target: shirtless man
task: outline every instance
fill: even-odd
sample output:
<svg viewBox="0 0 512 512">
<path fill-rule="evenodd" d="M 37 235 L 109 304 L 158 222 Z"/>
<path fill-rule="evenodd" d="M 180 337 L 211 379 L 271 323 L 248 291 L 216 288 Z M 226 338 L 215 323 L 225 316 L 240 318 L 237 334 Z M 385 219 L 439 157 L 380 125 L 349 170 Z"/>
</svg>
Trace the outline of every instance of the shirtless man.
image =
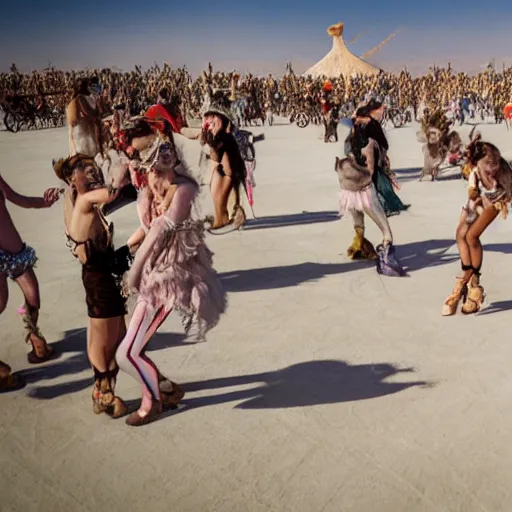
<svg viewBox="0 0 512 512">
<path fill-rule="evenodd" d="M 28 363 L 35 364 L 45 362 L 54 356 L 54 349 L 48 344 L 37 326 L 40 306 L 39 286 L 33 268 L 37 259 L 34 249 L 25 244 L 17 230 L 7 209 L 6 200 L 11 202 L 22 208 L 46 208 L 51 206 L 59 199 L 60 191 L 56 187 L 46 190 L 43 197 L 29 197 L 18 194 L 10 187 L 0 175 L 0 238 L 0 314 L 5 310 L 8 300 L 8 291 L 7 278 L 9 277 L 19 285 L 25 298 L 25 304 L 22 309 L 23 319 L 27 333 L 26 342 L 32 344 L 32 351 L 27 355 Z M 24 383 L 20 376 L 11 374 L 11 368 L 0 360 L 0 392 L 9 391 L 23 387 Z"/>
</svg>

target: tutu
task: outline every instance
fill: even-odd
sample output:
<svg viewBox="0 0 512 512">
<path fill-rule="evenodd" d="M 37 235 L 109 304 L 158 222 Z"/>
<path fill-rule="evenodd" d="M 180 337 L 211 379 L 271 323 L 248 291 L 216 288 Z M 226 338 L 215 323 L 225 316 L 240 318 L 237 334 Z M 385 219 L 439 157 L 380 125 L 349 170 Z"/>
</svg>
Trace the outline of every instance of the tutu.
<svg viewBox="0 0 512 512">
<path fill-rule="evenodd" d="M 339 193 L 339 213 L 340 217 L 343 217 L 347 211 L 353 210 L 363 212 L 366 210 L 371 209 L 374 202 L 378 200 L 374 186 L 372 184 L 357 192 L 342 189 Z"/>
<path fill-rule="evenodd" d="M 159 218 L 150 229 L 158 231 L 157 241 L 143 265 L 137 293 L 139 300 L 147 301 L 155 310 L 162 306 L 167 312 L 175 308 L 187 318 L 187 323 L 196 322 L 201 335 L 216 325 L 227 304 L 226 295 L 219 278 L 212 265 L 212 253 L 204 242 L 204 222 L 187 220 L 181 225 L 171 230 L 165 228 L 165 219 Z"/>
</svg>

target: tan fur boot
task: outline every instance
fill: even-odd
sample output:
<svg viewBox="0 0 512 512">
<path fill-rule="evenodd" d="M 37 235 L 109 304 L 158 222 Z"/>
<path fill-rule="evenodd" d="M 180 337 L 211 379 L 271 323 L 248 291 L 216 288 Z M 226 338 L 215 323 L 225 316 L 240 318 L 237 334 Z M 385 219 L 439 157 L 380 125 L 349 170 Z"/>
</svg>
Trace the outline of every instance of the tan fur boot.
<svg viewBox="0 0 512 512">
<path fill-rule="evenodd" d="M 232 221 L 235 228 L 239 230 L 243 229 L 244 223 L 245 225 L 246 217 L 245 212 L 242 206 L 238 205 L 236 205 L 234 210 L 234 214 L 232 218 Z"/>
<path fill-rule="evenodd" d="M 368 259 L 377 259 L 377 254 L 373 246 L 364 236 L 364 228 L 360 227 L 355 227 L 355 235 L 353 241 L 351 245 L 347 251 L 347 256 L 353 260 Z"/>
<path fill-rule="evenodd" d="M 466 299 L 460 311 L 464 314 L 473 314 L 479 312 L 483 304 L 485 297 L 484 288 L 480 284 L 480 278 L 479 274 L 473 274 L 470 279 L 467 286 L 468 290 Z"/>
</svg>

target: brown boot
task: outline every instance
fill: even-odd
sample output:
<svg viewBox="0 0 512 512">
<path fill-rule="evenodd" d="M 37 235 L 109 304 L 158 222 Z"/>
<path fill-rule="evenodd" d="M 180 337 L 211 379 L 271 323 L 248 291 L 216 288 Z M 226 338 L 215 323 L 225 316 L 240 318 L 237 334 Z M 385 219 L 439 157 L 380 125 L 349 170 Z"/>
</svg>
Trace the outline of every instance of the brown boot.
<svg viewBox="0 0 512 512">
<path fill-rule="evenodd" d="M 471 274 L 466 272 L 465 274 L 456 278 L 456 282 L 453 289 L 451 294 L 444 302 L 442 310 L 442 316 L 451 316 L 455 314 L 457 310 L 460 301 L 465 302 L 468 291 L 467 283 L 471 277 Z"/>
<path fill-rule="evenodd" d="M 24 379 L 21 375 L 17 374 L 12 374 L 10 366 L 0 360 L 0 393 L 18 390 L 24 387 L 26 383 Z"/>
<path fill-rule="evenodd" d="M 462 314 L 472 314 L 477 313 L 481 309 L 485 296 L 484 290 L 480 283 L 480 274 L 473 274 L 470 279 L 467 286 L 467 296 L 461 309 Z"/>
<path fill-rule="evenodd" d="M 378 255 L 373 245 L 365 238 L 363 238 L 362 248 L 361 249 L 361 253 L 362 259 L 365 259 L 374 260 L 378 259 Z"/>
<path fill-rule="evenodd" d="M 32 350 L 27 355 L 27 361 L 31 364 L 39 364 L 50 360 L 56 357 L 56 354 L 53 348 L 47 342 L 37 325 L 38 309 L 31 306 L 26 302 L 20 311 L 26 332 L 26 342 L 32 344 Z"/>
<path fill-rule="evenodd" d="M 158 378 L 159 380 L 159 389 L 161 396 L 162 404 L 164 409 L 171 409 L 176 408 L 183 398 L 185 394 L 181 387 L 176 383 L 159 374 Z"/>
<path fill-rule="evenodd" d="M 128 411 L 126 406 L 121 398 L 115 395 L 115 387 L 117 375 L 119 370 L 116 365 L 115 368 L 106 372 L 98 372 L 95 368 L 95 382 L 92 396 L 93 406 L 93 410 L 95 414 L 105 413 L 115 419 L 126 415 Z"/>
<path fill-rule="evenodd" d="M 156 420 L 163 412 L 162 403 L 158 401 L 154 400 L 152 403 L 151 409 L 143 416 L 140 415 L 139 411 L 134 412 L 129 415 L 126 420 L 126 424 L 130 426 L 141 426 L 146 425 Z"/>
</svg>

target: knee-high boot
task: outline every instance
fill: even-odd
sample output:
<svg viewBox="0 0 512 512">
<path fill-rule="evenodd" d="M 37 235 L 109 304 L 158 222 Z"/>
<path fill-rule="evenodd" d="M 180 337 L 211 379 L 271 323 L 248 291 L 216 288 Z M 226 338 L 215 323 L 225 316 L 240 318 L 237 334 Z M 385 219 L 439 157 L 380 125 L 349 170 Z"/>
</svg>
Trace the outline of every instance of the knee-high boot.
<svg viewBox="0 0 512 512">
<path fill-rule="evenodd" d="M 119 368 L 114 359 L 110 365 L 110 369 L 103 373 L 93 367 L 95 380 L 92 394 L 93 410 L 95 414 L 105 413 L 113 418 L 119 418 L 127 414 L 127 408 L 122 399 L 115 395 L 115 387 Z"/>
</svg>

